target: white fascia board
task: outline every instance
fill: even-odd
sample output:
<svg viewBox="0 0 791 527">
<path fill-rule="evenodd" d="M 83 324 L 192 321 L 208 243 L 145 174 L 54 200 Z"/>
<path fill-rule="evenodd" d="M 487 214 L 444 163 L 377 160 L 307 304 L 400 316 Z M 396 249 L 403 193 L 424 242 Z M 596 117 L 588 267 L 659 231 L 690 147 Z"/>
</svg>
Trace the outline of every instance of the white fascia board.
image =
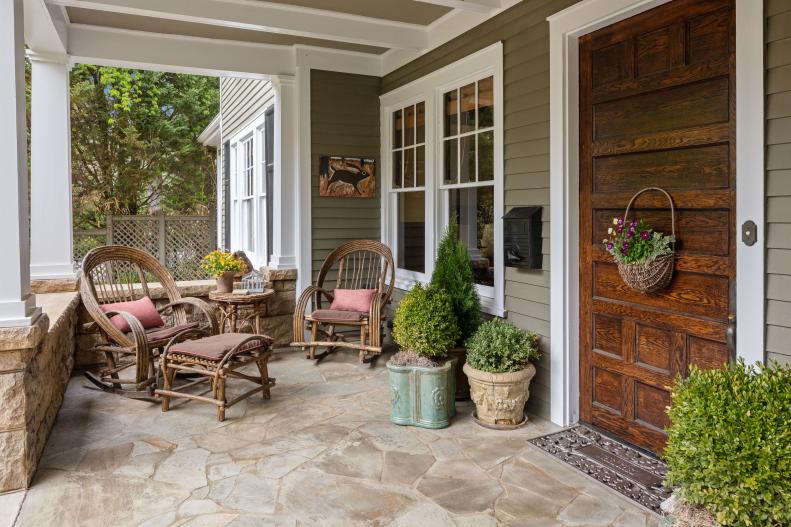
<svg viewBox="0 0 791 527">
<path fill-rule="evenodd" d="M 71 24 L 69 31 L 69 53 L 72 57 L 72 62 L 111 66 L 136 68 L 203 75 L 247 77 L 267 80 L 271 75 L 294 73 L 295 67 L 294 49 L 290 46 L 278 46 L 135 31 L 76 24 Z"/>
<path fill-rule="evenodd" d="M 382 66 L 382 60 L 380 55 L 310 46 L 296 45 L 296 66 L 305 68 L 363 75 L 381 76 Z"/>
<path fill-rule="evenodd" d="M 382 65 L 382 76 L 389 74 L 419 57 L 454 39 L 520 2 L 522 0 L 500 0 L 500 7 L 484 13 L 460 9 L 454 9 L 433 22 L 428 26 L 429 40 L 428 45 L 425 49 L 418 51 L 399 49 L 392 49 L 381 55 Z"/>
<path fill-rule="evenodd" d="M 59 55 L 65 55 L 68 48 L 68 22 L 65 18 L 63 10 L 57 7 L 45 4 L 44 0 L 24 0 L 23 4 L 24 14 L 24 25 L 25 41 L 29 48 L 38 54 Z"/>
<path fill-rule="evenodd" d="M 501 6 L 501 0 L 417 0 L 418 2 L 449 7 L 456 9 L 461 9 L 485 13 L 488 13 L 495 9 L 499 9 Z"/>
<path fill-rule="evenodd" d="M 224 0 L 169 0 L 165 2 L 158 0 L 49 0 L 54 4 L 88 9 L 245 29 L 389 48 L 425 49 L 428 44 L 428 32 L 425 26 L 343 13 L 262 1 Z"/>
</svg>

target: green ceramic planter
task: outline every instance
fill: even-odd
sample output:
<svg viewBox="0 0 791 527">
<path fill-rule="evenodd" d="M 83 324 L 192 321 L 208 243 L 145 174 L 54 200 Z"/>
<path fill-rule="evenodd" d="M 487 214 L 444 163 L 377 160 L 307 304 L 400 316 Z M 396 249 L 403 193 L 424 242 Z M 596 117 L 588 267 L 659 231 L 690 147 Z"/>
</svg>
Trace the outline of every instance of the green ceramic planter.
<svg viewBox="0 0 791 527">
<path fill-rule="evenodd" d="M 388 362 L 391 402 L 390 421 L 396 424 L 416 426 L 435 429 L 449 427 L 450 419 L 456 414 L 455 403 L 456 380 L 455 373 L 456 359 L 450 359 L 441 367 L 431 368 L 412 366 L 396 366 Z"/>
</svg>

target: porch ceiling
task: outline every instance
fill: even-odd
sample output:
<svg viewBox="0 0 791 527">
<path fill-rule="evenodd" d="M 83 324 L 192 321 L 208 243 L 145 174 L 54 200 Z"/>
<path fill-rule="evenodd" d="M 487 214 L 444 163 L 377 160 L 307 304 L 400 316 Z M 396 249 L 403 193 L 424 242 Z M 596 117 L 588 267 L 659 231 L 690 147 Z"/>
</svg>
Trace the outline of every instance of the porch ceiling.
<svg viewBox="0 0 791 527">
<path fill-rule="evenodd" d="M 297 65 L 339 71 L 384 75 L 519 2 L 514 0 L 168 0 L 25 0 L 26 11 L 35 18 L 26 34 L 28 46 L 36 53 L 70 53 L 74 61 L 199 72 L 223 75 L 236 71 L 240 74 L 265 75 L 294 74 Z M 40 38 L 44 26 L 60 32 L 60 41 Z M 154 41 L 160 58 L 156 63 L 151 61 Z M 253 62 L 249 68 L 234 68 L 240 63 Z M 223 57 L 234 55 L 227 64 L 223 64 Z M 188 52 L 194 42 L 195 52 Z"/>
</svg>

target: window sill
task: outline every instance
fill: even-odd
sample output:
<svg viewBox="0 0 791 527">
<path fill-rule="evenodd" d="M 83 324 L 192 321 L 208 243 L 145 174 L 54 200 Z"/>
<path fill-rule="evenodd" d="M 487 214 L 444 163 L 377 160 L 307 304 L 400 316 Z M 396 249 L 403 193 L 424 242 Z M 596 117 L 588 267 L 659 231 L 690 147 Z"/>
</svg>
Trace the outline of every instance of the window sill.
<svg viewBox="0 0 791 527">
<path fill-rule="evenodd" d="M 498 305 L 494 298 L 489 296 L 479 294 L 481 305 L 481 312 L 490 315 L 502 318 L 507 316 L 507 312 L 502 305 Z M 427 285 L 429 281 L 425 276 L 399 276 L 397 273 L 394 284 L 395 288 L 405 291 L 409 291 L 416 281 L 424 285 Z"/>
</svg>

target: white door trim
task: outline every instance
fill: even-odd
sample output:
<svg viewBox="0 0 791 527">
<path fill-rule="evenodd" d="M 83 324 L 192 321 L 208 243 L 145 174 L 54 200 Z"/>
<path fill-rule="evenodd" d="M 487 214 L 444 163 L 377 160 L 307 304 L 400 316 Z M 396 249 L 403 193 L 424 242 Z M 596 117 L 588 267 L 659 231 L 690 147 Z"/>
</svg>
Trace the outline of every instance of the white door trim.
<svg viewBox="0 0 791 527">
<path fill-rule="evenodd" d="M 564 427 L 579 420 L 579 183 L 578 179 L 579 141 L 579 72 L 578 39 L 582 36 L 665 3 L 670 0 L 586 0 L 549 17 L 550 32 L 550 162 L 551 344 L 551 421 Z M 737 192 L 736 227 L 751 218 L 758 226 L 758 242 L 750 248 L 737 239 L 737 319 L 738 323 L 737 346 L 740 356 L 751 362 L 764 359 L 764 169 L 763 8 L 756 8 L 754 0 L 736 0 L 736 20 Z"/>
</svg>

